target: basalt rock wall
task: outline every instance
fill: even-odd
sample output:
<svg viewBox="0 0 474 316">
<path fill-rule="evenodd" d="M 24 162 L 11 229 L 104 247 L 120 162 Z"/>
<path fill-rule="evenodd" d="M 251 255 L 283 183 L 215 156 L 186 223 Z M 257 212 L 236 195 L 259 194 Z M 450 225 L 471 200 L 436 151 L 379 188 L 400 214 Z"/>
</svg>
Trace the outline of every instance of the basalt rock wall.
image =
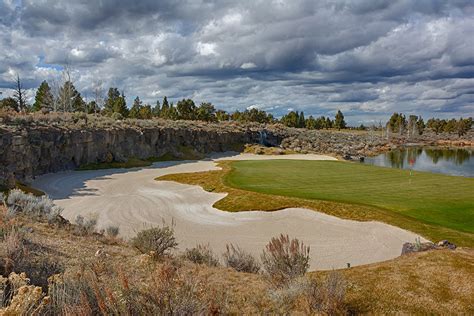
<svg viewBox="0 0 474 316">
<path fill-rule="evenodd" d="M 36 176 L 47 173 L 73 169 L 81 165 L 106 161 L 111 159 L 120 160 L 130 157 L 144 158 L 159 157 L 165 154 L 179 155 L 181 150 L 185 148 L 202 153 L 218 152 L 235 150 L 244 143 L 258 143 L 262 141 L 262 131 L 255 129 L 247 129 L 233 130 L 216 128 L 208 129 L 172 128 L 171 127 L 153 128 L 72 129 L 68 129 L 53 127 L 33 127 L 14 130 L 0 130 L 0 187 L 11 187 L 16 181 L 29 182 Z M 271 145 L 278 145 L 282 138 L 269 132 L 265 132 L 265 142 Z"/>
</svg>

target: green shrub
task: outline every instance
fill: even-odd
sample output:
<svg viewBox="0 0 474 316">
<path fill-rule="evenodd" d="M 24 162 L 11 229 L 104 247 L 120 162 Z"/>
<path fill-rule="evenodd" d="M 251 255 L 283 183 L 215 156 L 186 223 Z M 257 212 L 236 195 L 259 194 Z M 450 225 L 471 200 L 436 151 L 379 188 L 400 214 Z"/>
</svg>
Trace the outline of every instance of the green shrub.
<svg viewBox="0 0 474 316">
<path fill-rule="evenodd" d="M 226 246 L 226 251 L 223 255 L 225 264 L 228 267 L 230 267 L 239 272 L 258 273 L 260 269 L 260 265 L 257 261 L 257 259 L 247 252 L 241 249 L 240 247 L 231 244 Z"/>
<path fill-rule="evenodd" d="M 117 121 L 122 120 L 124 119 L 123 115 L 121 113 L 115 112 L 114 112 L 111 117 L 112 119 Z"/>
<path fill-rule="evenodd" d="M 159 257 L 163 255 L 170 250 L 176 248 L 177 244 L 174 235 L 174 230 L 166 225 L 162 227 L 156 227 L 144 230 L 139 232 L 131 241 L 132 246 L 136 248 L 143 253 L 153 253 L 154 257 Z"/>
<path fill-rule="evenodd" d="M 266 274 L 272 282 L 278 285 L 284 284 L 297 277 L 303 276 L 307 271 L 309 267 L 309 255 L 310 249 L 297 239 L 291 239 L 286 235 L 281 234 L 278 238 L 274 237 L 266 246 L 261 257 L 264 269 Z"/>
<path fill-rule="evenodd" d="M 219 259 L 215 257 L 214 253 L 212 251 L 209 247 L 209 245 L 198 245 L 195 247 L 190 249 L 186 249 L 182 257 L 194 263 L 199 264 L 204 264 L 210 266 L 216 267 L 219 266 Z"/>
</svg>

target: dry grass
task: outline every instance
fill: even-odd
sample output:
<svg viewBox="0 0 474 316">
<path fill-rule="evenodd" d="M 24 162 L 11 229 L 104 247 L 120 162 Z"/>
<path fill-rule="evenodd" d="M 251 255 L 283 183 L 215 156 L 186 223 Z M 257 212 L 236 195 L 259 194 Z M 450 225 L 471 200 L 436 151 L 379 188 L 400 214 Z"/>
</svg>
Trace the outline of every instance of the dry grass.
<svg viewBox="0 0 474 316">
<path fill-rule="evenodd" d="M 363 313 L 388 314 L 398 312 L 409 314 L 436 314 L 440 315 L 457 314 L 474 315 L 474 249 L 459 249 L 454 251 L 448 250 L 440 250 L 415 253 L 401 257 L 391 261 L 343 270 L 343 274 L 350 284 L 346 299 L 346 302 L 352 310 Z"/>
<path fill-rule="evenodd" d="M 308 304 L 321 304 L 321 302 L 307 302 L 295 299 L 290 307 L 272 297 L 272 288 L 261 274 L 240 273 L 232 269 L 195 264 L 175 258 L 168 259 L 164 262 L 158 262 L 149 255 L 140 254 L 126 243 L 121 241 L 110 243 L 106 237 L 96 234 L 81 236 L 74 235 L 74 226 L 55 226 L 22 217 L 16 217 L 13 224 L 23 230 L 30 230 L 29 239 L 41 248 L 36 251 L 36 255 L 52 260 L 65 267 L 65 277 L 76 277 L 88 274 L 94 295 L 98 295 L 107 311 L 114 308 L 113 301 L 120 292 L 130 304 L 150 293 L 153 300 L 165 300 L 165 303 L 179 295 L 191 294 L 191 303 L 198 301 L 205 304 L 205 313 L 246 314 L 277 314 L 288 310 L 294 313 L 309 313 Z M 343 305 L 354 313 L 367 313 L 378 314 L 391 312 L 424 314 L 428 313 L 435 314 L 473 314 L 474 286 L 471 281 L 474 277 L 474 250 L 462 249 L 454 251 L 433 251 L 412 254 L 389 261 L 340 271 L 348 285 Z M 328 283 L 329 272 L 316 272 L 309 275 L 316 280 L 316 288 L 325 296 L 341 296 L 338 292 L 332 293 Z M 80 306 L 69 306 L 72 315 L 83 311 L 87 316 L 88 306 L 80 302 Z M 171 296 L 161 297 L 161 289 L 168 289 Z M 179 300 L 175 306 L 187 306 L 186 300 Z M 97 255 L 99 249 L 102 255 Z M 187 288 L 179 289 L 182 285 Z"/>
<path fill-rule="evenodd" d="M 194 160 L 198 160 L 204 158 L 204 155 L 194 150 L 193 148 L 185 146 L 179 146 L 175 153 L 167 153 L 159 157 L 150 157 L 146 159 L 141 159 L 134 157 L 129 158 L 125 161 L 121 162 L 117 161 L 102 162 L 86 164 L 79 167 L 77 170 L 89 170 L 112 169 L 120 169 L 141 168 L 151 166 L 154 162 L 173 161 Z M 35 190 L 31 188 L 25 187 L 26 189 Z"/>
<path fill-rule="evenodd" d="M 296 154 L 296 152 L 292 150 L 288 149 L 284 149 L 277 147 L 268 147 L 256 144 L 246 144 L 244 147 L 243 151 L 244 153 L 248 153 L 262 155 L 283 155 Z"/>
<path fill-rule="evenodd" d="M 443 227 L 423 223 L 400 213 L 395 213 L 384 209 L 364 205 L 340 203 L 340 202 L 306 199 L 253 192 L 234 188 L 226 184 L 225 180 L 226 176 L 232 169 L 232 161 L 223 161 L 218 163 L 221 170 L 204 172 L 173 174 L 160 177 L 156 180 L 176 181 L 180 183 L 200 186 L 205 190 L 209 192 L 224 193 L 228 193 L 226 197 L 216 202 L 213 206 L 221 210 L 233 212 L 259 210 L 262 211 L 273 211 L 288 208 L 298 207 L 310 209 L 318 211 L 341 218 L 362 221 L 370 221 L 374 220 L 397 226 L 417 233 L 428 239 L 436 241 L 442 239 L 447 239 L 460 245 L 470 247 L 474 247 L 474 241 L 472 234 L 466 233 Z"/>
</svg>

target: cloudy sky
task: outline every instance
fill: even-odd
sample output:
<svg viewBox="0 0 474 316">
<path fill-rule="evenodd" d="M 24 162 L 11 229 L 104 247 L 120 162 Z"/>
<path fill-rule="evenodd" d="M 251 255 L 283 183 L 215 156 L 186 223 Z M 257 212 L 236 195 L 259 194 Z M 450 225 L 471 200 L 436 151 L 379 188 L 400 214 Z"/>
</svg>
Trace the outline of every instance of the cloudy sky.
<svg viewBox="0 0 474 316">
<path fill-rule="evenodd" d="M 87 97 L 91 97 L 94 84 L 100 80 L 107 86 L 115 86 L 124 91 L 130 102 L 137 94 L 146 102 L 152 103 L 166 95 L 172 100 L 191 97 L 197 102 L 210 101 L 219 108 L 233 110 L 255 106 L 279 116 L 291 109 L 304 111 L 306 115 L 332 115 L 340 108 L 352 124 L 376 122 L 386 119 L 394 111 L 431 117 L 474 116 L 474 1 L 470 0 L 320 0 L 251 0 L 247 1 L 213 0 L 80 0 L 70 1 L 28 0 L 0 0 L 0 89 L 4 97 L 11 94 L 12 80 L 17 72 L 21 75 L 32 99 L 36 88 L 43 79 L 53 81 L 60 77 L 64 64 L 70 65 L 76 87 Z"/>
</svg>

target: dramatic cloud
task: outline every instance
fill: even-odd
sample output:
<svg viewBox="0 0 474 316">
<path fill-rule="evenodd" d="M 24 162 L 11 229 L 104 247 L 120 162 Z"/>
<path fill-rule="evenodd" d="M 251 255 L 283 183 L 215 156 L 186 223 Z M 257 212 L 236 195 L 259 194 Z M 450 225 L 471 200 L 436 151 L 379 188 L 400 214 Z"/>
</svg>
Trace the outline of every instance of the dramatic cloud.
<svg viewBox="0 0 474 316">
<path fill-rule="evenodd" d="M 474 116 L 474 5 L 472 1 L 412 0 L 321 0 L 251 0 L 246 1 L 210 0 L 144 0 L 140 1 L 84 0 L 73 1 L 33 0 L 2 0 L 0 4 L 0 88 L 6 96 L 11 94 L 12 80 L 16 73 L 20 73 L 33 98 L 35 89 L 42 80 L 57 80 L 65 64 L 71 67 L 75 84 L 85 96 L 92 96 L 93 84 L 100 80 L 107 86 L 115 86 L 124 91 L 130 101 L 138 94 L 144 101 L 152 103 L 166 95 L 172 100 L 191 97 L 198 102 L 210 101 L 220 108 L 231 110 L 258 107 L 282 116 L 288 109 L 303 110 L 306 115 L 332 115 L 341 108 L 352 124 L 379 122 L 396 110 L 427 117 Z"/>
</svg>

